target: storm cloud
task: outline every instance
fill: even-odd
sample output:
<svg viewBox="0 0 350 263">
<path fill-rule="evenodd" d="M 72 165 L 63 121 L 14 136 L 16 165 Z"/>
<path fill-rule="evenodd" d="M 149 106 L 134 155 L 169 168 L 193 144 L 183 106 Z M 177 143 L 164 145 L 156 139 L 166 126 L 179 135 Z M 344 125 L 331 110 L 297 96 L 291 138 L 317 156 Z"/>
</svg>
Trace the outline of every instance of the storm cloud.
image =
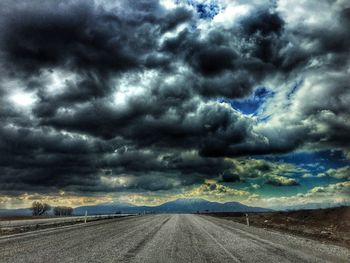
<svg viewBox="0 0 350 263">
<path fill-rule="evenodd" d="M 232 184 L 261 176 L 263 183 L 276 186 L 298 186 L 298 180 L 281 175 L 272 164 L 265 163 L 249 168 L 232 160 L 291 153 L 300 150 L 339 150 L 348 154 L 350 125 L 349 52 L 350 5 L 344 1 L 326 1 L 319 5 L 300 1 L 298 11 L 290 13 L 290 0 L 268 1 L 264 4 L 253 1 L 219 1 L 215 4 L 204 1 L 170 1 L 147 0 L 138 1 L 76 0 L 54 1 L 4 1 L 0 3 L 0 155 L 0 192 L 8 194 L 21 194 L 27 192 L 48 193 L 62 190 L 74 193 L 95 193 L 161 191 L 178 191 L 187 187 L 204 184 L 208 191 L 207 179 Z M 258 114 L 247 114 L 233 103 L 238 100 L 242 103 L 261 87 L 270 92 Z M 219 186 L 226 191 L 226 186 Z"/>
</svg>

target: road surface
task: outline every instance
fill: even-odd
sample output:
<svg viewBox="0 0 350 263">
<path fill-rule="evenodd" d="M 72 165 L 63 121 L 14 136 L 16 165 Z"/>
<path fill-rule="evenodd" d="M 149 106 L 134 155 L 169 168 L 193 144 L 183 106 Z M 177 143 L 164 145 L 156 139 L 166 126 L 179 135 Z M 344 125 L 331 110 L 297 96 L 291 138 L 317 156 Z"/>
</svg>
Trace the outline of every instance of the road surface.
<svg viewBox="0 0 350 263">
<path fill-rule="evenodd" d="M 318 242 L 252 227 L 247 226 L 226 220 L 207 216 L 195 215 L 172 215 L 162 214 L 98 221 L 61 228 L 42 230 L 0 238 L 0 262 L 118 262 L 159 262 L 163 263 L 174 262 L 280 262 L 350 262 L 350 251 L 345 248 L 323 244 Z"/>
</svg>

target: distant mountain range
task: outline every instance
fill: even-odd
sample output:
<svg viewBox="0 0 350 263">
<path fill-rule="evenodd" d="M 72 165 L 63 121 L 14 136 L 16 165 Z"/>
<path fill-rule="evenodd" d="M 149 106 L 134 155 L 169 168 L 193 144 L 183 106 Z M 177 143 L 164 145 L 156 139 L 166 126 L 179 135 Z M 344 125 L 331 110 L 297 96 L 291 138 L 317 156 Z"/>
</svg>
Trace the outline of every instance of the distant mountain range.
<svg viewBox="0 0 350 263">
<path fill-rule="evenodd" d="M 84 206 L 75 208 L 74 211 L 75 214 L 84 214 L 86 210 L 90 214 L 96 214 L 125 213 L 185 213 L 208 212 L 261 212 L 272 211 L 271 209 L 267 209 L 258 207 L 253 207 L 247 206 L 237 202 L 228 202 L 226 203 L 212 202 L 202 199 L 179 199 L 164 203 L 158 206 L 137 206 L 125 203 L 115 203 L 102 205 L 90 206 Z"/>
<path fill-rule="evenodd" d="M 286 210 L 290 211 L 301 210 L 307 210 L 311 209 L 312 210 L 319 209 L 323 209 L 336 207 L 345 206 L 350 206 L 350 202 L 344 202 L 340 203 L 312 203 L 302 204 L 298 205 L 286 206 L 282 209 L 278 209 L 281 210 Z"/>
<path fill-rule="evenodd" d="M 229 202 L 225 203 L 213 202 L 197 198 L 190 199 L 179 199 L 164 203 L 158 206 L 138 206 L 127 203 L 122 203 L 116 202 L 90 206 L 82 206 L 74 209 L 74 215 L 84 215 L 86 210 L 89 215 L 100 214 L 129 213 L 175 213 L 220 212 L 267 212 L 274 211 L 293 210 L 316 209 L 321 209 L 340 206 L 350 206 L 350 203 L 332 204 L 310 203 L 301 205 L 287 206 L 282 208 L 270 209 L 258 207 L 253 207 L 244 205 L 238 202 Z M 31 210 L 28 208 L 21 208 L 19 209 L 0 209 L 0 216 L 20 216 L 31 215 Z"/>
<path fill-rule="evenodd" d="M 103 214 L 126 213 L 186 213 L 209 212 L 262 212 L 273 211 L 269 209 L 257 207 L 252 207 L 244 205 L 238 202 L 228 202 L 226 203 L 212 202 L 202 199 L 192 198 L 194 199 L 179 199 L 164 203 L 158 206 L 137 206 L 126 203 L 112 203 L 90 206 L 82 206 L 74 209 L 74 215 L 84 215 L 86 210 L 89 215 L 96 214 Z M 0 215 L 30 215 L 31 213 L 30 209 L 13 209 L 9 210 L 5 209 L 0 209 Z"/>
<path fill-rule="evenodd" d="M 19 209 L 0 209 L 0 216 L 27 216 L 32 214 L 31 210 L 28 208 L 21 208 Z"/>
</svg>

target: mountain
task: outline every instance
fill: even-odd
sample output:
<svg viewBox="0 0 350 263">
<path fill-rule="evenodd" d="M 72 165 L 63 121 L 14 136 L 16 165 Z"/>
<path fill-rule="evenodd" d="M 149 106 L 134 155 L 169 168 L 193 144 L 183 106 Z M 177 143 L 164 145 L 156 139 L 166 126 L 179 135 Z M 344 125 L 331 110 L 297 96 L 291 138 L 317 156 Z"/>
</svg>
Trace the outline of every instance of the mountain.
<svg viewBox="0 0 350 263">
<path fill-rule="evenodd" d="M 313 210 L 322 209 L 333 208 L 343 206 L 350 206 L 350 202 L 343 202 L 339 203 L 308 203 L 299 205 L 295 205 L 283 207 L 284 208 L 279 210 L 282 210 L 290 211 L 303 210 Z"/>
<path fill-rule="evenodd" d="M 121 203 L 117 202 L 119 203 L 111 203 L 98 205 L 88 206 L 84 206 L 78 207 L 74 209 L 74 214 L 79 215 L 84 215 L 86 210 L 88 214 L 112 214 L 120 212 L 128 213 L 132 213 L 130 212 L 123 212 L 125 211 L 129 211 L 135 208 L 136 208 L 136 206 L 128 203 Z"/>
<path fill-rule="evenodd" d="M 31 210 L 28 208 L 21 208 L 19 209 L 0 209 L 0 216 L 27 216 L 32 214 Z"/>
<path fill-rule="evenodd" d="M 136 206 L 126 203 L 107 203 L 109 204 L 105 204 L 90 206 L 86 206 L 78 207 L 74 209 L 74 214 L 77 215 L 84 215 L 86 210 L 89 214 L 113 214 L 117 212 L 121 212 L 121 210 L 128 209 Z M 28 208 L 21 208 L 19 209 L 0 209 L 0 216 L 25 216 L 32 215 L 32 211 Z M 48 215 L 53 215 L 53 210 L 51 209 L 48 213 Z"/>
<path fill-rule="evenodd" d="M 127 203 L 122 203 L 116 202 L 90 206 L 83 206 L 74 208 L 74 215 L 84 215 L 86 210 L 89 215 L 98 214 L 132 213 L 186 213 L 209 212 L 262 212 L 273 211 L 269 209 L 257 207 L 252 207 L 244 205 L 238 202 L 229 202 L 225 203 L 213 202 L 204 199 L 194 198 L 183 198 L 164 203 L 158 206 L 137 206 Z M 22 209 L 0 209 L 0 216 L 9 215 L 31 215 L 31 210 L 24 208 Z"/>
<path fill-rule="evenodd" d="M 267 209 L 258 207 L 253 207 L 247 206 L 237 202 L 220 203 L 216 202 L 212 202 L 202 199 L 195 199 L 197 198 L 189 199 L 184 198 L 171 201 L 162 204 L 158 206 L 136 206 L 128 204 L 108 204 L 92 206 L 87 206 L 79 207 L 74 209 L 74 213 L 78 215 L 80 214 L 84 214 L 85 210 L 90 214 L 107 214 L 119 212 L 124 213 L 185 213 L 208 212 L 263 212 L 272 211 L 271 209 Z"/>
</svg>

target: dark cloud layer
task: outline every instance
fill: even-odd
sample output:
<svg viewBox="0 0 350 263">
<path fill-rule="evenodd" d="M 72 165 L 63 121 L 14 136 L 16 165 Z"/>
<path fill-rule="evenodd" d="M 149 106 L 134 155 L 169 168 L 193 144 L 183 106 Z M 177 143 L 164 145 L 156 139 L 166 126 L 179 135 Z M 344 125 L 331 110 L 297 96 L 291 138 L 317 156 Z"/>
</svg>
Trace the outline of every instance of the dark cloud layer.
<svg viewBox="0 0 350 263">
<path fill-rule="evenodd" d="M 156 0 L 128 1 L 38 1 L 3 1 L 0 5 L 0 76 L 3 80 L 0 86 L 0 191 L 55 191 L 63 189 L 75 192 L 141 191 L 169 190 L 203 182 L 208 178 L 219 178 L 222 182 L 231 183 L 240 181 L 240 175 L 231 171 L 233 165 L 224 157 L 240 157 L 291 152 L 302 147 L 333 148 L 349 151 L 349 78 L 347 72 L 349 64 L 349 7 L 335 4 L 329 6 L 334 18 L 332 26 L 321 22 L 303 27 L 289 20 L 276 2 L 263 6 L 252 3 L 250 10 L 232 22 L 215 23 L 215 16 L 219 14 L 218 10 L 203 18 L 203 8 L 181 5 L 173 9 L 168 9 Z M 254 117 L 243 114 L 226 103 L 220 103 L 219 99 L 243 99 L 259 87 L 270 84 L 277 94 L 283 94 L 286 83 L 294 82 L 298 77 L 305 80 L 303 86 L 288 93 L 287 102 L 274 102 L 275 109 L 266 123 L 259 123 Z M 16 92 L 34 95 L 34 102 L 24 107 L 17 105 L 13 98 Z M 267 183 L 278 186 L 286 182 L 270 179 Z M 297 181 L 289 180 L 286 184 L 297 185 Z M 126 178 L 123 182 L 113 179 Z"/>
</svg>

